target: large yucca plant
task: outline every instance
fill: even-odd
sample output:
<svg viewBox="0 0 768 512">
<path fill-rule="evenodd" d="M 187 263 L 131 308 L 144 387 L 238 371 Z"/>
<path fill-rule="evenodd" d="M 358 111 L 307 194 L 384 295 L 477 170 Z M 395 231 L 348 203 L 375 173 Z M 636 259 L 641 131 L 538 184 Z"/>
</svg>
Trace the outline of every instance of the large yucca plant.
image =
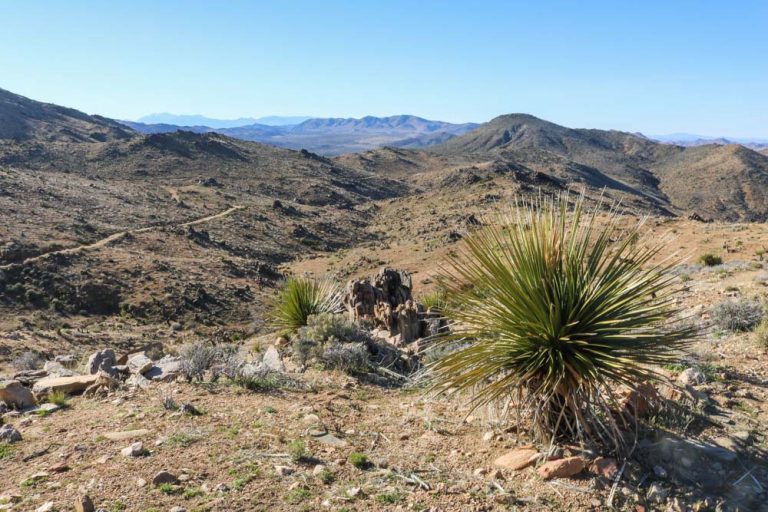
<svg viewBox="0 0 768 512">
<path fill-rule="evenodd" d="M 272 304 L 270 318 L 274 327 L 292 331 L 306 325 L 309 316 L 324 313 L 337 313 L 343 310 L 342 298 L 342 291 L 336 283 L 329 279 L 314 279 L 306 277 L 288 277 L 281 287 L 276 298 Z"/>
<path fill-rule="evenodd" d="M 651 367 L 667 362 L 672 354 L 696 333 L 689 322 L 680 322 L 674 296 L 679 287 L 670 271 L 673 262 L 653 263 L 663 245 L 647 247 L 638 243 L 642 221 L 627 229 L 619 227 L 621 217 L 614 208 L 602 216 L 600 205 L 585 213 L 583 194 L 570 205 L 568 193 L 551 198 L 539 197 L 528 202 L 519 201 L 509 214 L 466 237 L 463 249 L 456 253 L 442 277 L 451 298 L 445 315 L 454 321 L 455 332 L 443 342 L 455 345 L 458 339 L 465 342 L 457 349 L 438 359 L 430 368 L 436 390 L 443 392 L 470 391 L 473 406 L 502 402 L 532 420 L 534 432 L 541 441 L 560 439 L 595 442 L 610 449 L 621 450 L 626 431 L 635 424 L 617 412 L 620 388 L 637 389 L 641 383 L 662 378 Z"/>
</svg>

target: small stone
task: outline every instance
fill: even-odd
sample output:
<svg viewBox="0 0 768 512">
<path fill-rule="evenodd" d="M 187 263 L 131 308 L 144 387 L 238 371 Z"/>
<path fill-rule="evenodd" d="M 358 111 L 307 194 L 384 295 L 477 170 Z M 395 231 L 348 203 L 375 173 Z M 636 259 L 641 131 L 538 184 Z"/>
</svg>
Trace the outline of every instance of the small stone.
<svg viewBox="0 0 768 512">
<path fill-rule="evenodd" d="M 45 502 L 45 503 L 36 509 L 35 508 L 35 512 L 49 512 L 53 510 L 54 504 L 53 502 Z"/>
<path fill-rule="evenodd" d="M 484 442 L 490 442 L 493 440 L 494 436 L 494 432 L 490 431 L 488 431 L 483 434 L 483 438 L 482 438 Z"/>
<path fill-rule="evenodd" d="M 103 437 L 109 440 L 114 441 L 121 441 L 141 437 L 148 435 L 150 431 L 146 429 L 138 429 L 134 430 L 113 432 L 103 434 Z"/>
<path fill-rule="evenodd" d="M 94 512 L 94 507 L 93 503 L 91 499 L 88 495 L 83 495 L 76 498 L 74 504 L 74 508 L 75 512 Z"/>
<path fill-rule="evenodd" d="M 487 468 L 479 467 L 481 468 L 476 468 L 473 472 L 474 475 L 477 476 L 482 476 L 488 473 L 488 469 Z"/>
<path fill-rule="evenodd" d="M 534 463 L 535 459 L 538 455 L 538 450 L 532 447 L 523 447 L 521 448 L 517 448 L 497 458 L 493 464 L 498 467 L 505 469 L 518 470 L 523 469 Z"/>
<path fill-rule="evenodd" d="M 312 425 L 316 425 L 321 423 L 321 421 L 319 417 L 315 414 L 306 414 L 302 419 L 302 420 L 305 424 Z"/>
<path fill-rule="evenodd" d="M 8 443 L 13 443 L 18 442 L 22 440 L 22 436 L 19 431 L 9 424 L 4 425 L 0 426 L 0 441 Z"/>
<path fill-rule="evenodd" d="M 346 490 L 346 495 L 351 498 L 353 498 L 357 496 L 361 493 L 361 488 L 359 487 L 352 487 Z"/>
<path fill-rule="evenodd" d="M 136 483 L 137 487 L 141 488 L 146 486 L 148 482 L 144 479 L 142 478 L 138 478 L 136 481 Z"/>
<path fill-rule="evenodd" d="M 275 466 L 275 471 L 277 475 L 283 477 L 291 475 L 294 471 L 291 467 L 285 466 Z"/>
<path fill-rule="evenodd" d="M 659 478 L 666 478 L 668 474 L 666 469 L 663 467 L 659 465 L 654 465 L 653 470 L 654 474 Z"/>
<path fill-rule="evenodd" d="M 48 468 L 48 471 L 54 473 L 62 473 L 70 470 L 70 467 L 64 462 L 60 462 Z"/>
<path fill-rule="evenodd" d="M 706 379 L 705 375 L 701 372 L 693 368 L 687 368 L 680 373 L 677 379 L 681 384 L 686 385 L 700 385 L 706 383 Z"/>
<path fill-rule="evenodd" d="M 541 478 L 547 480 L 553 478 L 564 478 L 576 475 L 582 471 L 586 467 L 586 462 L 583 458 L 576 456 L 550 461 L 538 468 L 537 472 Z"/>
<path fill-rule="evenodd" d="M 313 476 L 317 476 L 321 474 L 326 470 L 326 466 L 323 464 L 318 464 L 314 466 L 312 473 Z"/>
<path fill-rule="evenodd" d="M 223 493 L 230 491 L 227 485 L 223 483 L 218 483 L 214 488 L 214 492 Z"/>
<path fill-rule="evenodd" d="M 610 480 L 611 480 L 615 477 L 619 470 L 618 462 L 615 458 L 609 457 L 598 457 L 592 464 L 591 471 Z"/>
<path fill-rule="evenodd" d="M 174 506 L 168 511 L 171 512 L 186 512 L 186 509 L 182 507 L 178 506 Z"/>
<path fill-rule="evenodd" d="M 125 448 L 121 450 L 121 455 L 128 457 L 138 457 L 144 454 L 144 449 L 142 441 L 138 441 Z"/>
<path fill-rule="evenodd" d="M 265 352 L 261 362 L 270 370 L 279 372 L 283 372 L 285 369 L 282 359 L 278 351 L 274 345 L 270 345 Z"/>
<path fill-rule="evenodd" d="M 162 470 L 156 474 L 153 478 L 152 483 L 155 486 L 165 483 L 174 484 L 178 484 L 178 478 L 174 475 L 166 470 Z"/>
<path fill-rule="evenodd" d="M 668 495 L 668 491 L 664 487 L 657 483 L 652 483 L 647 492 L 646 496 L 648 500 L 654 503 L 661 503 L 665 501 Z"/>
</svg>

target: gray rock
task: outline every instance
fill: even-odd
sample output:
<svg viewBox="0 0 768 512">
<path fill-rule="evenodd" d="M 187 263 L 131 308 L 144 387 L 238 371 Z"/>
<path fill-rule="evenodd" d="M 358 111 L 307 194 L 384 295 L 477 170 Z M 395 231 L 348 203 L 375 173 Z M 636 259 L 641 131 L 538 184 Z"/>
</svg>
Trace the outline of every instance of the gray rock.
<svg viewBox="0 0 768 512">
<path fill-rule="evenodd" d="M 4 402 L 11 407 L 22 409 L 33 406 L 36 402 L 33 393 L 19 382 L 15 380 L 0 382 L 0 401 Z"/>
<path fill-rule="evenodd" d="M 140 353 L 132 356 L 128 359 L 128 365 L 130 372 L 134 374 L 138 374 L 142 375 L 146 373 L 152 368 L 153 364 L 152 360 L 144 354 Z"/>
<path fill-rule="evenodd" d="M 187 512 L 186 509 L 180 506 L 174 506 L 168 511 L 171 512 Z"/>
<path fill-rule="evenodd" d="M 653 483 L 649 488 L 646 495 L 649 501 L 653 503 L 663 503 L 666 499 L 668 495 L 668 490 L 664 488 L 664 487 L 657 483 Z"/>
<path fill-rule="evenodd" d="M 678 381 L 682 384 L 687 385 L 700 385 L 706 383 L 706 379 L 705 375 L 701 372 L 693 368 L 688 368 L 681 372 L 678 377 Z"/>
<path fill-rule="evenodd" d="M 73 367 L 77 362 L 77 360 L 74 355 L 70 354 L 65 355 L 59 355 L 54 357 L 54 361 L 61 364 L 66 367 L 69 368 Z"/>
<path fill-rule="evenodd" d="M 163 483 L 176 484 L 179 482 L 177 477 L 171 473 L 165 470 L 162 470 L 153 477 L 152 484 L 156 486 L 163 484 Z"/>
<path fill-rule="evenodd" d="M 116 364 L 116 359 L 115 352 L 111 349 L 108 348 L 91 354 L 86 365 L 86 372 L 91 375 L 96 374 L 101 370 L 111 375 L 115 374 L 113 368 Z"/>
<path fill-rule="evenodd" d="M 10 443 L 18 442 L 22 440 L 21 434 L 11 425 L 7 424 L 0 426 L 0 441 Z"/>
<path fill-rule="evenodd" d="M 335 447 L 345 447 L 349 444 L 344 440 L 336 437 L 330 434 L 326 434 L 314 438 L 314 440 L 327 445 Z"/>
<path fill-rule="evenodd" d="M 55 361 L 47 361 L 44 366 L 44 370 L 47 372 L 48 376 L 55 377 L 66 377 L 76 375 L 76 373 L 66 368 L 60 362 L 53 360 Z"/>
<path fill-rule="evenodd" d="M 43 413 L 52 413 L 62 408 L 61 406 L 51 403 L 43 403 L 38 406 L 28 409 L 23 412 L 26 414 L 30 414 L 34 413 L 38 414 Z"/>
<path fill-rule="evenodd" d="M 283 372 L 285 369 L 282 359 L 277 349 L 271 344 L 267 349 L 262 359 L 262 363 L 270 370 L 279 372 Z"/>
<path fill-rule="evenodd" d="M 151 385 L 151 381 L 147 379 L 147 378 L 140 374 L 133 374 L 125 382 L 127 386 L 136 388 L 145 389 Z"/>
<path fill-rule="evenodd" d="M 172 381 L 180 374 L 181 368 L 181 358 L 166 355 L 155 363 L 144 375 L 148 379 L 156 381 Z"/>
<path fill-rule="evenodd" d="M 140 441 L 133 443 L 129 446 L 121 450 L 121 455 L 128 457 L 138 457 L 144 455 L 144 450 L 143 443 Z"/>
</svg>

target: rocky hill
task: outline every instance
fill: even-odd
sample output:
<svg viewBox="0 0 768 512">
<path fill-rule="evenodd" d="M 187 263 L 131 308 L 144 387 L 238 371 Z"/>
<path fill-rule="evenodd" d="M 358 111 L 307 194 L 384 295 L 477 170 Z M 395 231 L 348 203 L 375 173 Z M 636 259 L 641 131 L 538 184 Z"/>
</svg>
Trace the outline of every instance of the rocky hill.
<svg viewBox="0 0 768 512">
<path fill-rule="evenodd" d="M 524 165 L 544 173 L 554 174 L 572 182 L 586 182 L 593 186 L 604 186 L 647 197 L 672 210 L 680 213 L 694 211 L 706 217 L 724 220 L 768 220 L 768 204 L 763 200 L 768 180 L 768 157 L 742 146 L 707 145 L 694 147 L 683 147 L 658 143 L 639 135 L 626 132 L 567 128 L 524 114 L 513 114 L 499 117 L 471 132 L 430 148 L 430 152 L 444 156 L 464 156 L 472 161 L 481 162 L 496 159 Z"/>
</svg>

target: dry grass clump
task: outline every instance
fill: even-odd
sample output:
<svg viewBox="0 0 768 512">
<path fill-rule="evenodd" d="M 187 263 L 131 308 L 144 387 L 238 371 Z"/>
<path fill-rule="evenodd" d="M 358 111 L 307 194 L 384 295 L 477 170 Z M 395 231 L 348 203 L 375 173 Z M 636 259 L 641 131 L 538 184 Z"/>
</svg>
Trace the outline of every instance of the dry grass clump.
<svg viewBox="0 0 768 512">
<path fill-rule="evenodd" d="M 712 309 L 712 319 L 716 326 L 725 331 L 738 332 L 750 331 L 760 323 L 764 315 L 764 307 L 758 299 L 743 298 L 738 300 L 731 300 L 724 302 Z"/>
</svg>

